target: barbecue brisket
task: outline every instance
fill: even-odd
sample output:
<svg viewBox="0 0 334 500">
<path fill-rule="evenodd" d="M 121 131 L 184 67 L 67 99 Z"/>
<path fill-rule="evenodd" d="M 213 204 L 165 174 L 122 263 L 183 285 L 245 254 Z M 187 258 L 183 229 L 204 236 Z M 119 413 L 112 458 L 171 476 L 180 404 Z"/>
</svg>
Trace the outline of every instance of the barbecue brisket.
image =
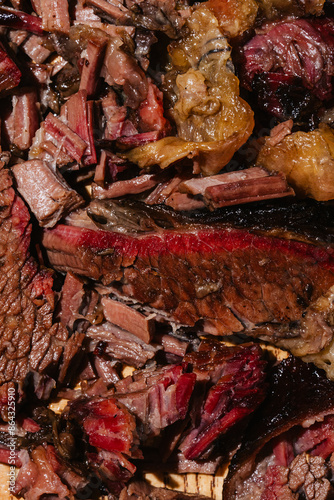
<svg viewBox="0 0 334 500">
<path fill-rule="evenodd" d="M 52 289 L 53 279 L 51 272 L 46 269 L 39 270 L 38 265 L 29 252 L 31 229 L 29 213 L 21 198 L 17 196 L 12 186 L 12 181 L 9 171 L 2 166 L 0 172 L 0 239 L 1 243 L 0 320 L 0 372 L 1 400 L 5 403 L 7 383 L 13 383 L 21 389 L 28 374 L 36 373 L 35 382 L 38 383 L 43 397 L 49 397 L 41 387 L 51 376 L 63 382 L 70 361 L 80 347 L 82 336 L 75 333 L 70 339 L 66 329 L 60 323 L 53 323 L 53 316 L 55 297 Z M 54 381 L 47 386 L 52 389 L 56 382 Z"/>
<path fill-rule="evenodd" d="M 261 500 L 272 498 L 296 499 L 301 498 L 331 498 L 334 492 L 331 477 L 331 466 L 334 447 L 334 422 L 333 418 L 334 402 L 334 384 L 326 378 L 322 371 L 291 356 L 275 368 L 270 377 L 270 389 L 267 398 L 258 413 L 254 414 L 251 424 L 248 428 L 243 444 L 232 460 L 229 473 L 224 485 L 224 499 Z M 313 491 L 317 491 L 317 496 L 311 496 Z"/>
<path fill-rule="evenodd" d="M 330 343 L 333 335 L 331 312 L 333 308 L 334 258 L 331 216 L 333 209 L 325 206 L 305 204 L 267 205 L 219 211 L 213 214 L 174 217 L 168 210 L 145 208 L 138 209 L 133 205 L 121 207 L 109 202 L 110 218 L 105 204 L 103 216 L 97 215 L 96 222 L 99 227 L 86 228 L 62 224 L 44 232 L 43 240 L 52 266 L 61 271 L 71 271 L 88 277 L 113 287 L 118 293 L 158 310 L 180 325 L 196 326 L 202 331 L 213 334 L 229 334 L 240 332 L 264 338 L 282 347 L 288 347 L 300 356 L 318 352 Z M 88 209 L 89 216 L 94 220 L 94 209 Z"/>
</svg>

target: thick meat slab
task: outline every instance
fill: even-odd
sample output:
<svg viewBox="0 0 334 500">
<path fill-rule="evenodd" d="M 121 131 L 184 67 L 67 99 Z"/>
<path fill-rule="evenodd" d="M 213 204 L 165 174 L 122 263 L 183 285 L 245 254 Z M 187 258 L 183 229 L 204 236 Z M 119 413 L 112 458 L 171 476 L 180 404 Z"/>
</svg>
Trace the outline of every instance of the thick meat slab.
<svg viewBox="0 0 334 500">
<path fill-rule="evenodd" d="M 245 440 L 232 461 L 227 479 L 224 484 L 224 500 L 265 500 L 283 498 L 287 500 L 302 498 L 330 498 L 334 491 L 331 479 L 334 455 L 334 383 L 326 378 L 323 371 L 316 369 L 314 365 L 305 363 L 291 356 L 280 364 L 272 373 L 268 397 L 253 418 L 251 424 L 245 434 Z M 312 496 L 312 492 L 317 491 L 317 495 Z"/>
<path fill-rule="evenodd" d="M 208 333 L 225 334 L 240 332 L 262 337 L 289 348 L 299 355 L 317 352 L 329 344 L 333 334 L 331 316 L 334 279 L 334 250 L 332 246 L 332 208 L 297 203 L 278 207 L 274 205 L 221 211 L 213 215 L 173 219 L 166 211 L 145 218 L 145 211 L 127 211 L 122 220 L 109 231 L 76 226 L 60 225 L 44 232 L 43 243 L 47 249 L 51 264 L 60 271 L 71 271 L 94 279 L 113 287 L 121 294 L 160 311 L 179 324 L 196 326 Z M 105 210 L 99 221 L 107 219 Z M 99 227 L 109 227 L 107 222 Z"/>
<path fill-rule="evenodd" d="M 53 314 L 55 297 L 52 289 L 53 281 L 52 274 L 47 269 L 39 270 L 38 265 L 29 252 L 31 229 L 29 212 L 21 198 L 17 196 L 12 186 L 12 179 L 7 169 L 1 167 L 0 172 L 0 256 L 1 267 L 0 282 L 0 382 L 1 400 L 6 400 L 6 383 L 13 382 L 22 386 L 28 374 L 35 373 L 35 383 L 39 382 L 38 396 L 43 396 L 43 377 L 39 378 L 38 374 L 52 377 L 57 366 L 61 365 L 59 377 L 60 382 L 64 379 L 69 363 L 74 354 L 80 346 L 82 336 L 74 334 L 69 340 L 67 330 L 58 323 L 53 323 Z"/>
</svg>

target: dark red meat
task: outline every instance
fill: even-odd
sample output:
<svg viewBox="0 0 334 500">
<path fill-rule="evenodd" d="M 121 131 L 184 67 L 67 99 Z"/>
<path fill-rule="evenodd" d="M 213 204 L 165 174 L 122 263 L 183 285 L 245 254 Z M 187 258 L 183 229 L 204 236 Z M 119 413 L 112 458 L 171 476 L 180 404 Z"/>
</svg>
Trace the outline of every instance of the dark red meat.
<svg viewBox="0 0 334 500">
<path fill-rule="evenodd" d="M 198 352 L 186 355 L 183 363 L 189 363 L 203 386 L 206 381 L 206 391 L 200 411 L 195 411 L 197 415 L 193 419 L 193 424 L 179 447 L 186 459 L 199 459 L 214 445 L 217 438 L 226 433 L 253 412 L 256 407 L 261 403 L 265 395 L 264 370 L 264 364 L 261 360 L 261 350 L 256 346 L 245 348 L 230 348 L 215 342 L 203 341 Z M 194 406 L 198 409 L 198 401 Z"/>
<path fill-rule="evenodd" d="M 18 30 L 25 30 L 37 34 L 43 34 L 42 21 L 39 17 L 31 15 L 21 11 L 7 8 L 2 6 L 0 9 L 0 25 L 4 26 Z"/>
<path fill-rule="evenodd" d="M 274 115 L 282 119 L 291 118 L 299 118 L 303 113 L 310 112 L 315 98 L 322 101 L 332 98 L 332 77 L 334 73 L 334 59 L 333 55 L 334 41 L 334 25 L 332 20 L 324 18 L 319 20 L 291 19 L 265 24 L 257 35 L 247 43 L 243 49 L 243 56 L 241 74 L 243 84 L 250 89 L 252 88 L 257 92 L 259 104 Z"/>
<path fill-rule="evenodd" d="M 276 344 L 292 346 L 303 337 L 305 352 L 316 352 L 326 345 L 333 336 L 327 309 L 321 311 L 315 304 L 319 297 L 329 294 L 334 283 L 334 251 L 331 244 L 320 244 L 320 240 L 308 239 L 300 242 L 301 237 L 277 226 L 273 218 L 279 211 L 254 208 L 253 216 L 258 224 L 263 216 L 266 223 L 273 221 L 276 237 L 272 232 L 252 230 L 249 225 L 252 212 L 248 206 L 246 211 L 222 212 L 210 222 L 210 217 L 206 214 L 206 222 L 198 222 L 194 219 L 166 220 L 166 224 L 175 225 L 174 229 L 159 229 L 145 232 L 145 228 L 154 228 L 154 222 L 141 216 L 139 233 L 134 232 L 129 223 L 123 233 L 60 225 L 52 230 L 44 232 L 43 242 L 52 265 L 60 271 L 70 270 L 112 286 L 124 295 L 146 305 L 160 310 L 176 322 L 191 326 L 196 325 L 209 333 L 229 334 L 233 332 L 244 332 L 254 335 L 260 335 Z M 244 228 L 231 227 L 232 223 L 223 223 L 224 218 L 232 222 L 234 217 Z M 158 211 L 159 220 L 167 216 Z M 304 224 L 306 214 L 303 210 Z M 132 219 L 134 225 L 137 216 Z M 247 212 L 249 219 L 244 218 Z"/>
<path fill-rule="evenodd" d="M 0 91 L 7 90 L 16 87 L 19 83 L 21 79 L 21 72 L 17 66 L 8 55 L 3 45 L 0 42 Z"/>
<path fill-rule="evenodd" d="M 318 490 L 321 498 L 326 498 L 329 493 L 333 494 L 333 485 L 331 485 L 330 464 L 324 460 L 331 457 L 334 449 L 334 427 L 333 423 L 334 405 L 334 383 L 326 378 L 325 374 L 313 366 L 291 357 L 281 362 L 271 375 L 269 395 L 254 417 L 246 432 L 244 442 L 232 461 L 228 477 L 224 486 L 224 497 L 228 500 L 241 498 L 246 499 L 297 498 L 300 493 L 304 493 L 307 499 L 312 498 L 311 491 Z M 308 459 L 306 453 L 310 455 Z"/>
</svg>

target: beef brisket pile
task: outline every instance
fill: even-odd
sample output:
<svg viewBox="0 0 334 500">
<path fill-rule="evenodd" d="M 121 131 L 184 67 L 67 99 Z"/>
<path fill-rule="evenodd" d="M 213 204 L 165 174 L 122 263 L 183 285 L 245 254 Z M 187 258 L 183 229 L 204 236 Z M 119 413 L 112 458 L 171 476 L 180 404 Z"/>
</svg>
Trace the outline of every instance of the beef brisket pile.
<svg viewBox="0 0 334 500">
<path fill-rule="evenodd" d="M 4 0 L 0 7 L 0 266 L 0 463 L 17 466 L 16 480 L 10 482 L 10 493 L 28 500 L 127 499 L 206 498 L 152 486 L 145 479 L 147 472 L 220 474 L 224 464 L 231 462 L 222 494 L 224 500 L 330 499 L 334 494 L 334 102 L 334 8 L 324 0 L 176 0 Z M 55 412 L 51 403 L 59 397 L 67 401 Z M 15 402 L 15 430 L 12 419 Z"/>
</svg>

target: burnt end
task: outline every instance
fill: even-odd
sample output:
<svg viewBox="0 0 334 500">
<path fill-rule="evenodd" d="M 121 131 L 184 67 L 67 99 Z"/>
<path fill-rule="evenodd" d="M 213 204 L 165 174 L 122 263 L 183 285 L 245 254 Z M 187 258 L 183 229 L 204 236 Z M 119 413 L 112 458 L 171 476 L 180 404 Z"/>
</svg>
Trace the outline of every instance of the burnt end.
<svg viewBox="0 0 334 500">
<path fill-rule="evenodd" d="M 166 313 L 169 318 L 180 324 L 199 327 L 202 331 L 213 334 L 229 334 L 239 332 L 262 337 L 284 347 L 287 338 L 289 348 L 294 349 L 293 337 L 304 338 L 305 344 L 297 355 L 303 355 L 320 350 L 329 343 L 332 337 L 331 320 L 326 311 L 321 309 L 317 301 L 325 296 L 330 310 L 332 306 L 331 288 L 334 284 L 334 252 L 331 245 L 293 233 L 287 229 L 288 224 L 278 225 L 271 230 L 231 227 L 217 217 L 210 225 L 190 219 L 169 230 L 121 234 L 115 232 L 60 225 L 52 230 L 44 232 L 43 243 L 47 249 L 50 262 L 59 271 L 72 271 L 114 287 L 125 296 Z"/>
<path fill-rule="evenodd" d="M 243 54 L 240 68 L 242 85 L 256 93 L 258 106 L 282 121 L 291 118 L 300 122 L 306 122 L 312 119 L 323 102 L 329 101 L 332 97 L 332 91 L 334 31 L 333 20 L 329 18 L 297 19 L 288 18 L 281 21 L 263 24 L 260 34 L 255 35 L 242 49 Z"/>
<path fill-rule="evenodd" d="M 28 375 L 34 373 L 35 390 L 40 397 L 47 397 L 56 382 L 49 384 L 50 377 L 57 377 L 61 383 L 64 379 L 70 361 L 79 348 L 82 340 L 81 336 L 76 334 L 69 338 L 67 330 L 60 324 L 53 322 L 53 317 L 55 297 L 52 289 L 53 277 L 49 270 L 39 270 L 38 265 L 29 253 L 31 228 L 29 212 L 27 208 L 11 187 L 12 181 L 8 170 L 3 167 L 0 171 L 0 224 L 1 256 L 0 339 L 0 384 L 3 388 L 9 381 L 22 387 Z"/>
<path fill-rule="evenodd" d="M 332 439 L 334 429 L 333 425 L 334 401 L 334 383 L 327 379 L 323 371 L 315 368 L 313 364 L 307 364 L 291 356 L 279 364 L 271 374 L 269 392 L 265 401 L 253 416 L 242 445 L 232 460 L 227 478 L 224 484 L 224 497 L 228 500 L 240 498 L 247 490 L 251 491 L 266 488 L 271 484 L 278 495 L 279 485 L 283 486 L 290 495 L 314 483 L 318 476 L 314 474 L 316 465 L 320 474 L 317 478 L 328 477 L 329 464 L 324 461 L 331 457 L 334 450 Z M 326 479 L 313 487 L 328 490 L 333 494 L 333 487 Z M 258 471 L 258 478 L 252 478 L 253 471 Z M 306 452 L 312 456 L 306 463 Z M 313 475 L 313 479 L 306 475 L 309 471 Z M 268 459 L 273 456 L 268 466 Z"/>
</svg>

